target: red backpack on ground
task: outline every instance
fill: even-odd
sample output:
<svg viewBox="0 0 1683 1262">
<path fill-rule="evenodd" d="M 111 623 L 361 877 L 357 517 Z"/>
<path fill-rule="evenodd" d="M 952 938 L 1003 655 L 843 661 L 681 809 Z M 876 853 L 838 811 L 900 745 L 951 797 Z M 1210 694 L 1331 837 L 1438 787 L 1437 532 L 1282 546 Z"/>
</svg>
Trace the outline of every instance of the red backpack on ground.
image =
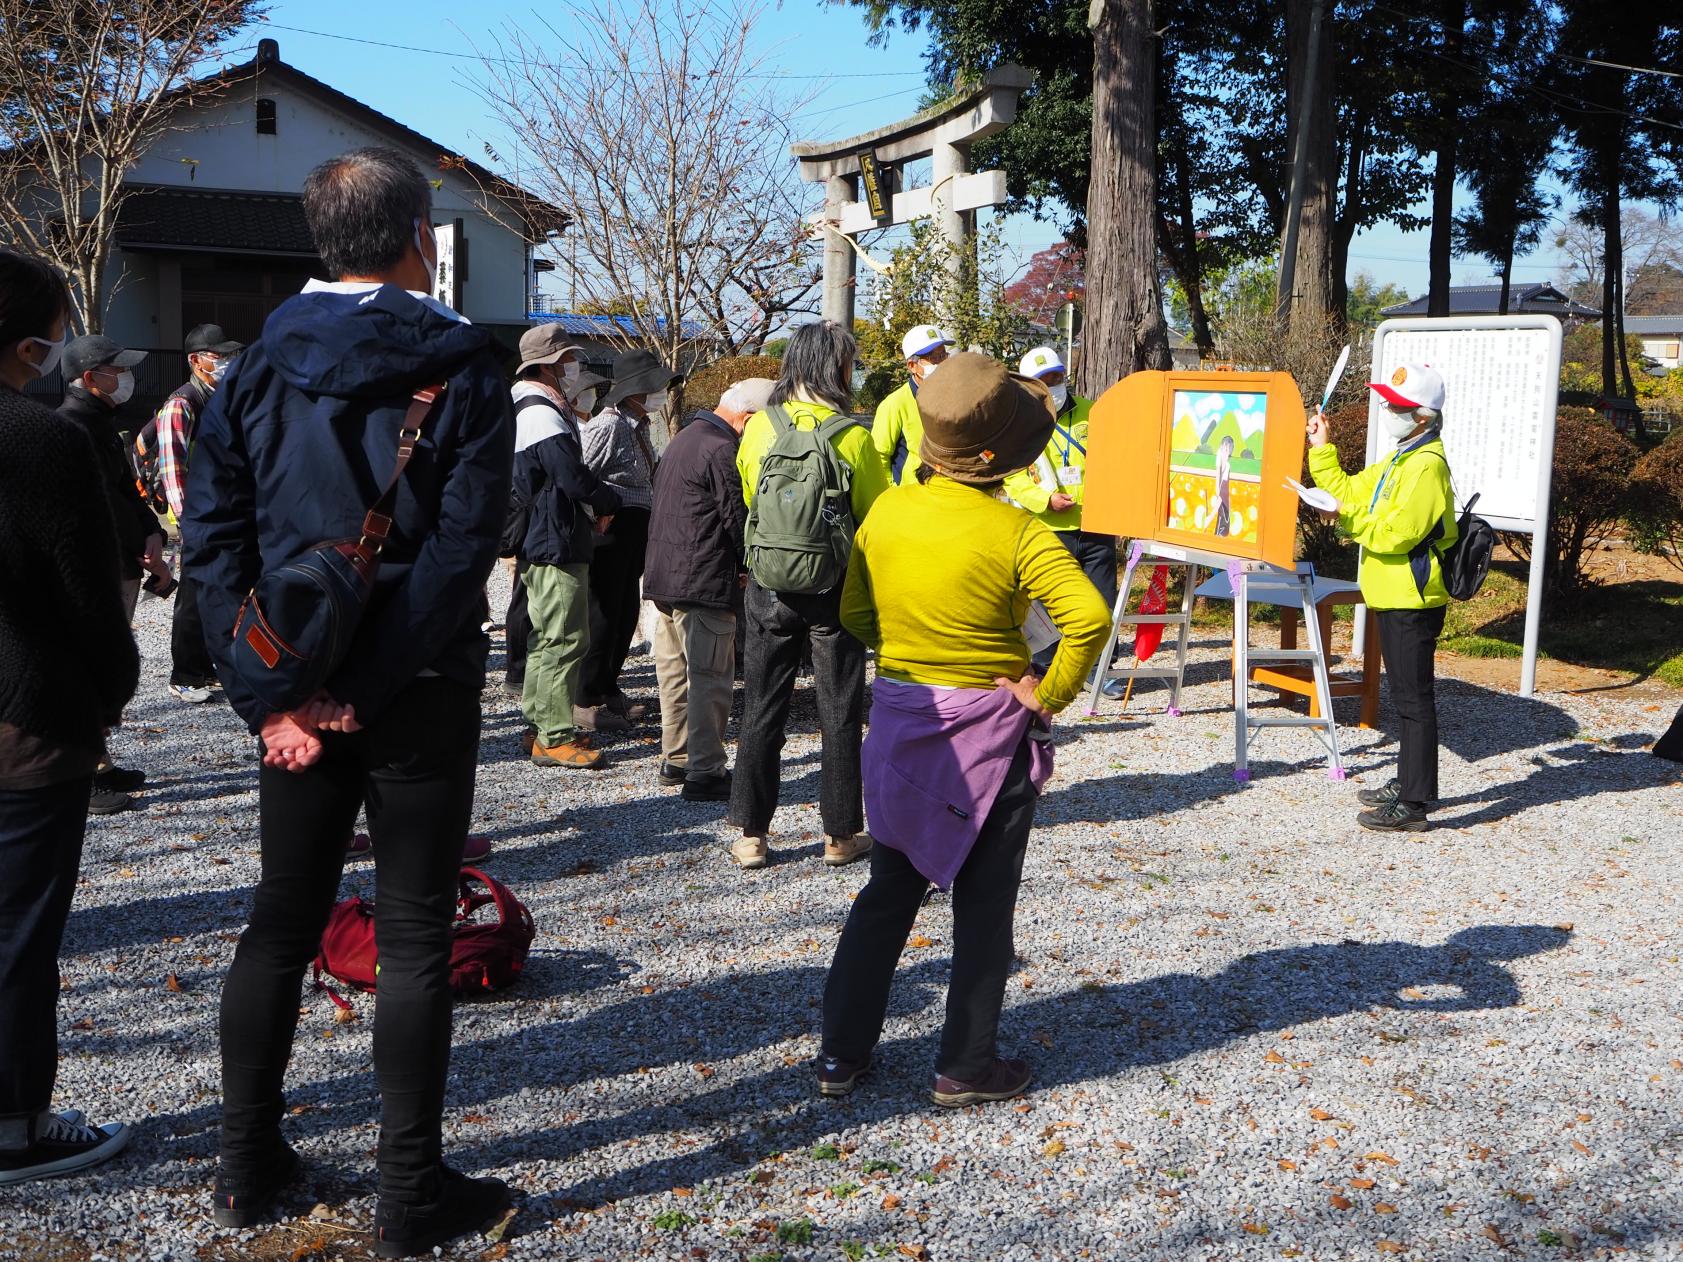
<svg viewBox="0 0 1683 1262">
<path fill-rule="evenodd" d="M 450 983 L 455 994 L 468 995 L 505 989 L 520 978 L 536 930 L 528 909 L 505 885 L 477 868 L 463 867 L 450 963 Z M 337 904 L 330 916 L 314 966 L 316 983 L 342 1008 L 350 1006 L 322 981 L 323 972 L 363 992 L 375 992 L 378 970 L 373 904 L 355 896 Z M 473 916 L 488 905 L 497 909 L 495 921 L 475 921 Z M 475 881 L 489 892 L 475 894 L 470 887 Z"/>
</svg>

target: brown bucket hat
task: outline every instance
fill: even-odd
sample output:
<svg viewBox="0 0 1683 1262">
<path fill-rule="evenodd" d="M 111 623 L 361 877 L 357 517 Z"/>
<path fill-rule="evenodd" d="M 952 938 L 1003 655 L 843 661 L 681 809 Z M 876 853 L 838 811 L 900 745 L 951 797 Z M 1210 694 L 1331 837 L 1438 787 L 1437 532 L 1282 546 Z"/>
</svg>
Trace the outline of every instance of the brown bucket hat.
<svg viewBox="0 0 1683 1262">
<path fill-rule="evenodd" d="M 557 363 L 568 351 L 575 352 L 582 361 L 583 351 L 559 322 L 551 321 L 538 324 L 526 330 L 521 336 L 518 349 L 521 362 L 517 370 L 517 375 L 532 366 Z"/>
<path fill-rule="evenodd" d="M 920 389 L 917 400 L 923 427 L 919 458 L 956 482 L 991 483 L 1034 464 L 1046 447 L 1055 421 L 1048 388 L 1037 380 L 1008 372 L 1000 362 L 979 353 L 963 352 L 951 355 Z"/>
</svg>

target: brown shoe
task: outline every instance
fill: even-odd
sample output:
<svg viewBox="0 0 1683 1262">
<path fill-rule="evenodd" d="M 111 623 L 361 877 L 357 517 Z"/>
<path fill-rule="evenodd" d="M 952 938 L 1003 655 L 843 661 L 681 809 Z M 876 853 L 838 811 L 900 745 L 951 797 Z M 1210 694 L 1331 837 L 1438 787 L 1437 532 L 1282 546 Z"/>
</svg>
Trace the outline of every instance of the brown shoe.
<svg viewBox="0 0 1683 1262">
<path fill-rule="evenodd" d="M 573 707 L 574 722 L 577 727 L 588 732 L 622 732 L 630 730 L 631 725 L 627 720 L 604 705 L 593 707 Z"/>
<path fill-rule="evenodd" d="M 748 869 L 759 869 L 767 866 L 769 851 L 767 839 L 763 836 L 744 836 L 732 844 L 730 851 L 732 857 L 741 868 Z"/>
<path fill-rule="evenodd" d="M 999 1058 L 994 1061 L 977 1081 L 963 1082 L 940 1074 L 935 1077 L 931 1091 L 931 1100 L 942 1107 L 955 1108 L 986 1102 L 1006 1100 L 1021 1095 L 1032 1081 L 1032 1072 L 1024 1060 Z"/>
<path fill-rule="evenodd" d="M 537 735 L 537 728 L 528 725 L 522 732 L 520 742 L 523 752 L 529 756 L 533 750 Z"/>
<path fill-rule="evenodd" d="M 607 709 L 631 722 L 639 721 L 650 713 L 650 708 L 646 703 L 632 701 L 625 693 L 616 690 L 607 697 L 604 703 Z"/>
<path fill-rule="evenodd" d="M 597 770 L 603 765 L 603 754 L 595 749 L 588 735 L 576 734 L 573 739 L 552 747 L 535 742 L 531 752 L 531 763 L 540 766 L 554 766 L 578 770 Z"/>
<path fill-rule="evenodd" d="M 866 856 L 875 842 L 868 833 L 862 832 L 851 837 L 843 838 L 826 837 L 822 861 L 828 866 L 844 866 Z"/>
</svg>

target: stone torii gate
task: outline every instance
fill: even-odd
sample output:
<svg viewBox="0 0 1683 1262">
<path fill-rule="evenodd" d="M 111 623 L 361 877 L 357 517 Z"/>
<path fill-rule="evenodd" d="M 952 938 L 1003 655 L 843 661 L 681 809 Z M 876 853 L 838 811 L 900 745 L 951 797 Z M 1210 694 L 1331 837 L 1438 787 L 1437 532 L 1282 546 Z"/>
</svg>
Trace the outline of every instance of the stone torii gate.
<svg viewBox="0 0 1683 1262">
<path fill-rule="evenodd" d="M 1005 174 L 1001 171 L 969 173 L 969 148 L 976 141 L 994 135 L 1014 121 L 1020 95 L 1034 80 L 1033 72 L 1009 63 L 989 72 L 978 84 L 950 101 L 893 124 L 860 135 L 836 141 L 796 143 L 790 146 L 805 181 L 825 183 L 825 205 L 810 221 L 824 227 L 822 315 L 852 329 L 855 311 L 856 250 L 853 240 L 861 233 L 934 215 L 946 240 L 961 246 L 974 231 L 975 210 L 1007 201 Z M 926 155 L 932 157 L 931 187 L 897 190 L 901 167 Z"/>
</svg>

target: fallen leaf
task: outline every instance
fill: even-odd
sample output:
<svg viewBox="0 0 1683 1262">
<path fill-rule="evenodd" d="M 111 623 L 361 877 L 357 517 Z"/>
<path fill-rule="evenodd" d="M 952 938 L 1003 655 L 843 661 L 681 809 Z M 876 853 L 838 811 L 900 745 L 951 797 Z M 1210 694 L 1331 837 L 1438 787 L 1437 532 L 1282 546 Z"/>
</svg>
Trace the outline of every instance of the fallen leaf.
<svg viewBox="0 0 1683 1262">
<path fill-rule="evenodd" d="M 707 1064 L 697 1063 L 694 1067 L 695 1072 L 704 1079 L 709 1079 L 715 1076 L 716 1072 L 715 1068 Z"/>
<path fill-rule="evenodd" d="M 913 1259 L 917 1262 L 924 1262 L 930 1257 L 927 1247 L 920 1243 L 903 1243 L 898 1246 L 898 1252 L 902 1255 Z"/>
<path fill-rule="evenodd" d="M 1320 1108 L 1313 1108 L 1308 1112 L 1312 1119 L 1319 1121 L 1323 1121 L 1332 1120 L 1335 1115 L 1328 1111 Z"/>
<path fill-rule="evenodd" d="M 1271 1049 L 1263 1058 L 1266 1063 L 1277 1064 L 1285 1064 L 1285 1058 L 1279 1054 L 1277 1050 Z"/>
<path fill-rule="evenodd" d="M 1400 1254 L 1405 1252 L 1405 1247 L 1401 1244 L 1397 1242 L 1386 1239 L 1377 1242 L 1376 1247 L 1378 1251 L 1389 1254 Z"/>
<path fill-rule="evenodd" d="M 482 1125 L 487 1123 L 491 1120 L 488 1115 L 480 1113 L 468 1113 L 463 1115 L 462 1120 L 464 1123 L 472 1125 Z"/>
<path fill-rule="evenodd" d="M 1380 1214 L 1393 1214 L 1398 1212 L 1397 1208 L 1394 1204 L 1383 1202 L 1379 1202 L 1374 1207 L 1374 1212 Z"/>
<path fill-rule="evenodd" d="M 84 1018 L 73 1023 L 70 1028 L 80 1031 L 92 1031 L 95 1027 L 93 1020 L 90 1018 Z"/>
<path fill-rule="evenodd" d="M 1493 1223 L 1486 1223 L 1483 1228 L 1483 1234 L 1500 1248 L 1509 1249 L 1509 1244 L 1497 1226 Z"/>
<path fill-rule="evenodd" d="M 1365 1160 L 1381 1163 L 1394 1166 L 1398 1164 L 1394 1158 L 1382 1151 L 1373 1151 L 1365 1154 Z"/>
<path fill-rule="evenodd" d="M 1555 925 L 1554 928 L 1558 931 L 1568 933 L 1572 932 L 1574 928 L 1574 922 L 1563 922 Z"/>
<path fill-rule="evenodd" d="M 943 1173 L 954 1165 L 954 1158 L 950 1155 L 943 1155 L 931 1168 L 931 1172 L 938 1174 Z"/>
<path fill-rule="evenodd" d="M 1283 1158 L 1278 1160 L 1278 1167 L 1283 1171 L 1295 1171 L 1298 1165 L 1293 1161 Z"/>
<path fill-rule="evenodd" d="M 1591 1151 L 1586 1145 L 1579 1141 L 1573 1140 L 1570 1145 L 1580 1153 L 1587 1156 L 1591 1155 Z"/>
<path fill-rule="evenodd" d="M 1042 1152 L 1043 1157 L 1050 1158 L 1055 1158 L 1063 1154 L 1066 1150 L 1066 1145 L 1059 1139 L 1054 1139 L 1043 1147 Z"/>
<path fill-rule="evenodd" d="M 1363 1177 L 1361 1178 L 1353 1178 L 1349 1180 L 1349 1185 L 1353 1188 L 1359 1190 L 1370 1190 L 1375 1187 L 1375 1179 Z"/>
<path fill-rule="evenodd" d="M 685 1198 L 693 1196 L 693 1189 L 688 1187 L 675 1187 L 671 1189 L 672 1195 L 676 1197 Z"/>
<path fill-rule="evenodd" d="M 1270 1229 L 1267 1224 L 1255 1223 L 1251 1223 L 1247 1222 L 1242 1224 L 1242 1229 L 1250 1234 L 1259 1235 L 1265 1235 L 1269 1233 Z"/>
<path fill-rule="evenodd" d="M 908 947 L 916 949 L 928 948 L 934 945 L 934 940 L 922 934 L 918 934 L 911 937 L 907 942 Z M 901 1246 L 903 1251 L 906 1246 Z"/>
<path fill-rule="evenodd" d="M 1329 1199 L 1329 1203 L 1336 1209 L 1343 1210 L 1347 1210 L 1353 1207 L 1353 1202 L 1347 1198 L 1340 1194 L 1332 1194 Z"/>
<path fill-rule="evenodd" d="M 1289 1258 L 1293 1258 L 1302 1256 L 1302 1250 L 1295 1248 L 1287 1247 L 1282 1250 L 1282 1256 Z"/>
<path fill-rule="evenodd" d="M 181 993 L 182 987 L 177 975 L 172 972 L 166 976 L 164 985 L 166 990 L 172 993 Z"/>
<path fill-rule="evenodd" d="M 344 1025 L 356 1022 L 359 1018 L 357 1012 L 351 1008 L 336 1008 L 334 1018 L 335 1024 Z"/>
<path fill-rule="evenodd" d="M 902 1202 L 902 1198 L 898 1195 L 892 1193 L 885 1196 L 881 1203 L 881 1208 L 885 1211 L 891 1211 L 899 1207 Z"/>
</svg>

